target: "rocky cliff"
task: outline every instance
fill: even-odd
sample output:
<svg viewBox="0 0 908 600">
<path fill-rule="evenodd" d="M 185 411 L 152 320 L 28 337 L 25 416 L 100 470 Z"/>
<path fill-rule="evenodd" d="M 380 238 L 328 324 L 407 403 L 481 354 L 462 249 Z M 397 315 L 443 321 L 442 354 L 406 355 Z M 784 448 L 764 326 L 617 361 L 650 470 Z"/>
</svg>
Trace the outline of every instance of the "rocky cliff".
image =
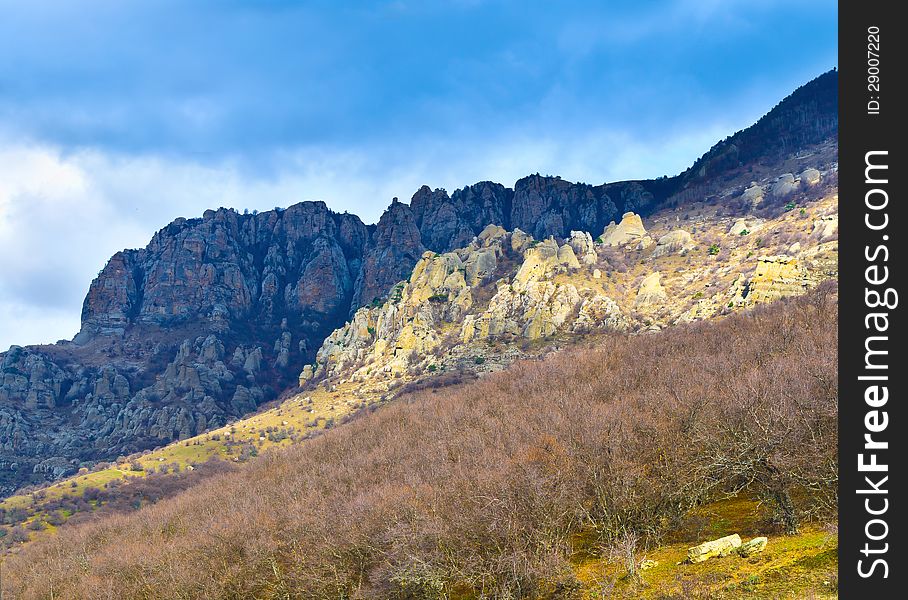
<svg viewBox="0 0 908 600">
<path fill-rule="evenodd" d="M 425 251 L 408 278 L 394 285 L 385 300 L 356 310 L 350 321 L 327 337 L 312 364 L 303 367 L 299 385 L 310 388 L 318 384 L 331 391 L 354 386 L 355 398 L 392 394 L 408 385 L 447 373 L 482 372 L 497 369 L 547 346 L 577 342 L 582 335 L 608 332 L 624 334 L 644 333 L 677 324 L 718 317 L 739 309 L 800 294 L 837 274 L 837 195 L 829 183 L 820 193 L 802 188 L 786 197 L 794 207 L 771 217 L 724 215 L 720 204 L 699 204 L 686 209 L 663 210 L 646 219 L 631 211 L 605 227 L 595 241 L 589 232 L 573 231 L 566 238 L 538 240 L 519 229 L 510 232 L 490 224 L 462 248 L 440 253 Z M 835 168 L 822 172 L 821 179 L 834 181 Z M 779 177 L 770 177 L 754 185 L 771 187 Z"/>
<path fill-rule="evenodd" d="M 661 326 L 673 319 L 697 319 L 746 300 L 751 277 L 727 262 L 728 252 L 756 239 L 742 235 L 779 216 L 797 196 L 814 202 L 835 177 L 835 72 L 828 73 L 798 90 L 752 127 L 720 143 L 684 173 L 671 178 L 590 185 L 537 174 L 518 180 L 512 188 L 486 181 L 448 192 L 423 186 L 407 205 L 394 200 L 376 225 L 366 225 L 355 215 L 333 213 L 322 202 L 306 202 L 257 214 L 241 214 L 229 209 L 207 210 L 201 218 L 179 218 L 158 232 L 146 247 L 116 253 L 91 284 L 83 305 L 81 330 L 71 343 L 12 349 L 0 355 L 0 494 L 26 483 L 55 478 L 85 463 L 152 447 L 221 425 L 279 395 L 310 364 L 329 333 L 336 350 L 321 349 L 315 372 L 328 373 L 332 361 L 372 360 L 397 370 L 413 349 L 431 353 L 448 339 L 467 341 L 511 336 L 533 340 L 565 332 Z M 808 213 L 816 232 L 798 248 L 773 243 L 775 254 L 752 242 L 747 260 L 767 256 L 753 284 L 754 294 L 774 298 L 801 288 L 805 252 L 819 247 L 815 240 L 835 237 L 834 210 Z M 714 245 L 721 260 L 686 272 L 673 262 L 698 248 L 711 257 Z M 687 278 L 705 288 L 685 300 L 684 312 L 664 307 L 678 297 L 677 281 Z M 752 217 L 732 236 L 721 209 Z M 713 224 L 719 222 L 732 243 L 716 245 Z M 383 332 L 384 349 L 368 346 L 380 339 L 369 331 Z M 352 316 L 351 331 L 331 333 Z"/>
<path fill-rule="evenodd" d="M 333 214 L 322 202 L 306 202 L 283 209 L 245 216 L 229 209 L 209 210 L 199 219 L 178 219 L 157 233 L 144 249 L 122 251 L 113 256 L 91 285 L 82 308 L 82 328 L 72 343 L 30 348 L 14 347 L 0 356 L 0 484 L 5 492 L 20 482 L 58 476 L 78 468 L 83 461 L 112 457 L 193 435 L 251 411 L 284 390 L 328 333 L 345 320 L 362 274 L 365 251 L 372 235 L 382 236 L 382 224 L 371 232 L 356 216 Z"/>
</svg>

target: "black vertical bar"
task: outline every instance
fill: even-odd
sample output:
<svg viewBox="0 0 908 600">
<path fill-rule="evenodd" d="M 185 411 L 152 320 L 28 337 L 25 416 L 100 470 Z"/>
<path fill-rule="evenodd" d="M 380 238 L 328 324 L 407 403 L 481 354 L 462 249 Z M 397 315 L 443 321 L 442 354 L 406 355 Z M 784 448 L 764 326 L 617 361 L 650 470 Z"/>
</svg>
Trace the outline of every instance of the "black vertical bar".
<svg viewBox="0 0 908 600">
<path fill-rule="evenodd" d="M 839 2 L 839 91 L 840 333 L 839 463 L 840 475 L 839 522 L 839 589 L 841 598 L 904 598 L 908 592 L 908 567 L 905 550 L 908 540 L 903 526 L 906 504 L 905 440 L 908 434 L 904 380 L 907 365 L 897 350 L 908 341 L 902 337 L 903 320 L 896 295 L 904 290 L 906 220 L 903 214 L 906 142 L 901 116 L 908 108 L 903 90 L 908 53 L 905 46 L 908 24 L 896 17 L 897 2 L 847 1 Z M 868 349 L 887 353 L 868 354 Z"/>
</svg>

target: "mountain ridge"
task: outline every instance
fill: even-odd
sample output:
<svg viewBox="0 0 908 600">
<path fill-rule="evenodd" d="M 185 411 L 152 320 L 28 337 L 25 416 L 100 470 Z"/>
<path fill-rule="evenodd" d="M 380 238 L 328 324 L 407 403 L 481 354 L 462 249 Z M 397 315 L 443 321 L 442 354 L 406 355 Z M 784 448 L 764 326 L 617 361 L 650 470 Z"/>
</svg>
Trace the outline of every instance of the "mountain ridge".
<svg viewBox="0 0 908 600">
<path fill-rule="evenodd" d="M 140 450 L 195 435 L 248 412 L 281 393 L 313 358 L 322 341 L 359 308 L 385 299 L 394 284 L 407 278 L 425 251 L 447 252 L 466 245 L 489 224 L 526 231 L 536 239 L 566 238 L 575 230 L 597 235 L 611 222 L 632 211 L 647 216 L 662 208 L 713 195 L 736 176 L 744 177 L 755 165 L 780 163 L 790 152 L 828 141 L 838 127 L 834 109 L 837 72 L 830 71 L 795 91 L 752 127 L 719 142 L 684 173 L 669 178 L 608 183 L 596 186 L 536 174 L 519 179 L 512 189 L 493 182 L 480 182 L 453 192 L 421 186 L 407 205 L 394 199 L 377 224 L 367 225 L 355 215 L 333 213 L 324 202 L 302 202 L 280 210 L 244 215 L 229 209 L 207 210 L 200 219 L 178 218 L 157 232 L 145 248 L 117 252 L 91 284 L 83 305 L 82 327 L 72 343 L 12 349 L 0 354 L 0 492 L 6 493 L 23 483 L 58 478 L 91 461 Z"/>
</svg>

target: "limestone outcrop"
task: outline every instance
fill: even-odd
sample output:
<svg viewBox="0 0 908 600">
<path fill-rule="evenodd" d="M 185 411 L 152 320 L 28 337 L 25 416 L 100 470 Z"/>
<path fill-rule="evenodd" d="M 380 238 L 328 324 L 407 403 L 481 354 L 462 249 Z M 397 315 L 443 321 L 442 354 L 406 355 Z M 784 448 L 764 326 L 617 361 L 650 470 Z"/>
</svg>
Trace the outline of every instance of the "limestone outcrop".
<svg viewBox="0 0 908 600">
<path fill-rule="evenodd" d="M 647 236 L 647 232 L 639 215 L 632 212 L 626 212 L 622 217 L 621 221 L 617 225 L 613 220 L 604 230 L 601 237 L 603 246 L 624 246 L 643 242 Z"/>
<path fill-rule="evenodd" d="M 385 211 L 370 238 L 370 247 L 366 250 L 361 268 L 355 283 L 350 305 L 351 311 L 363 305 L 382 299 L 392 285 L 406 276 L 426 249 L 421 240 L 421 235 L 410 207 L 401 203 L 395 198 L 389 208 Z"/>
<path fill-rule="evenodd" d="M 598 259 L 595 245 L 590 233 L 583 231 L 571 231 L 568 243 L 573 250 L 575 255 L 582 264 L 587 265 L 593 265 L 597 263 Z"/>
<path fill-rule="evenodd" d="M 670 232 L 660 237 L 657 241 L 656 246 L 653 252 L 653 258 L 676 254 L 683 254 L 691 250 L 696 246 L 690 233 L 684 230 L 679 229 Z"/>
<path fill-rule="evenodd" d="M 785 296 L 798 295 L 805 291 L 809 283 L 801 266 L 796 258 L 784 255 L 766 256 L 759 257 L 756 269 L 749 283 L 748 299 L 752 302 L 770 302 Z"/>
<path fill-rule="evenodd" d="M 634 307 L 645 309 L 659 307 L 667 298 L 667 294 L 661 282 L 661 273 L 657 271 L 645 276 L 639 286 L 634 303 Z"/>
<path fill-rule="evenodd" d="M 593 296 L 584 300 L 580 307 L 578 315 L 572 326 L 572 331 L 579 333 L 589 333 L 595 331 L 623 331 L 630 328 L 632 322 L 624 314 L 616 301 L 606 295 L 594 294 Z"/>
<path fill-rule="evenodd" d="M 557 279 L 572 276 L 583 268 L 570 243 L 560 244 L 551 238 L 539 242 L 520 231 L 509 233 L 497 226 L 488 226 L 464 248 L 441 254 L 426 252 L 416 265 L 409 279 L 397 284 L 384 305 L 358 309 L 349 323 L 329 336 L 317 354 L 315 366 L 306 367 L 300 375 L 301 384 L 320 377 L 343 377 L 358 380 L 394 377 L 413 369 L 421 370 L 443 358 L 437 354 L 446 347 L 475 345 L 483 340 L 505 336 L 535 341 L 561 332 L 587 332 L 626 328 L 628 323 L 617 303 L 603 294 Z M 595 254 L 595 246 L 583 236 L 584 245 L 580 250 Z"/>
<path fill-rule="evenodd" d="M 827 240 L 838 233 L 838 214 L 824 216 L 813 222 L 812 235 L 816 237 L 819 241 L 823 241 Z"/>
<path fill-rule="evenodd" d="M 453 191 L 420 187 L 409 204 L 393 201 L 377 224 L 367 225 L 354 215 L 333 213 L 323 202 L 304 202 L 268 211 L 207 210 L 199 218 L 178 218 L 155 234 L 146 247 L 116 252 L 91 284 L 83 305 L 81 330 L 72 342 L 0 352 L 0 493 L 55 477 L 75 460 L 81 465 L 149 448 L 239 416 L 278 396 L 301 376 L 308 382 L 353 371 L 429 367 L 448 356 L 447 343 L 461 362 L 492 357 L 478 347 L 514 338 L 499 355 L 518 356 L 520 343 L 576 333 L 618 329 L 633 331 L 664 326 L 688 312 L 694 320 L 803 290 L 823 277 L 835 277 L 835 207 L 808 208 L 809 219 L 775 220 L 759 246 L 753 236 L 722 240 L 722 254 L 708 259 L 676 229 L 682 217 L 695 242 L 721 238 L 730 224 L 710 207 L 728 197 L 738 209 L 758 202 L 778 192 L 814 204 L 834 181 L 836 116 L 836 72 L 830 72 L 796 91 L 753 126 L 719 143 L 686 171 L 672 177 L 591 185 L 538 174 L 519 179 L 512 188 L 484 181 Z M 797 252 L 794 264 L 756 261 L 755 254 Z M 798 153 L 798 176 L 773 170 L 789 168 L 792 153 Z M 652 257 L 674 257 L 654 267 Z M 603 231 L 603 244 L 592 241 Z"/>
<path fill-rule="evenodd" d="M 714 540 L 705 542 L 696 546 L 689 548 L 687 554 L 687 560 L 692 563 L 700 563 L 714 557 L 722 557 L 727 556 L 738 549 L 742 544 L 742 540 L 737 533 Z"/>
</svg>

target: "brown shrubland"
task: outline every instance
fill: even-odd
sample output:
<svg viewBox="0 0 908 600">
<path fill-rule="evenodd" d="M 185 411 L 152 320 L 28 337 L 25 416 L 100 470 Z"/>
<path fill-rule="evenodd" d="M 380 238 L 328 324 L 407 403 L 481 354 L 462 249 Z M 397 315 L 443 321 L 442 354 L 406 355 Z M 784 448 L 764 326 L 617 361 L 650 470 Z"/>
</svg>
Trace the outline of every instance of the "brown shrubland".
<svg viewBox="0 0 908 600">
<path fill-rule="evenodd" d="M 654 334 L 606 337 L 597 348 L 558 352 L 461 386 L 418 392 L 299 445 L 265 453 L 238 471 L 211 477 L 181 494 L 134 512 L 70 528 L 26 547 L 4 563 L 6 591 L 14 598 L 310 598 L 569 597 L 578 586 L 570 567 L 571 535 L 579 532 L 601 550 L 651 547 L 696 504 L 742 490 L 759 497 L 779 528 L 794 532 L 804 519 L 832 517 L 836 507 L 836 303 L 829 285 L 805 297 L 760 308 L 716 322 L 680 326 Z"/>
</svg>

